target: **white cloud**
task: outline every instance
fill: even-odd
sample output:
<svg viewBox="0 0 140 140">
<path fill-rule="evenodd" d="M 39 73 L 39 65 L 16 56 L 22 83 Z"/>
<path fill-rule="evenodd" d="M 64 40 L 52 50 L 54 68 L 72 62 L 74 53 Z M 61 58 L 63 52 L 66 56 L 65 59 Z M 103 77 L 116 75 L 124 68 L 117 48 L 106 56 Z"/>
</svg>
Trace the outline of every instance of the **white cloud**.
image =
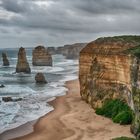
<svg viewBox="0 0 140 140">
<path fill-rule="evenodd" d="M 67 0 L 1 0 L 0 5 L 0 42 L 4 44 L 2 46 L 8 46 L 8 40 L 12 40 L 11 42 L 11 46 L 17 46 L 21 43 L 28 46 L 32 46 L 38 43 L 41 44 L 53 45 L 58 46 L 62 44 L 72 43 L 77 42 L 83 42 L 90 41 L 94 39 L 99 36 L 113 35 L 126 34 L 140 34 L 140 25 L 139 27 L 140 19 L 140 14 L 139 16 L 140 9 L 139 4 L 140 6 L 140 0 L 112 0 L 77 0 L 73 1 Z"/>
</svg>

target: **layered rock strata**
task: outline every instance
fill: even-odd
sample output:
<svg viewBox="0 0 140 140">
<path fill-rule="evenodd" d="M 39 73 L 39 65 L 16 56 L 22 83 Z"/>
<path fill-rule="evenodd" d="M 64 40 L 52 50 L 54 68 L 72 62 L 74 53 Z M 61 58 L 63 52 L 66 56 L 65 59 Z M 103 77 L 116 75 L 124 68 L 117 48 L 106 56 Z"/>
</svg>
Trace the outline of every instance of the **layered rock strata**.
<svg viewBox="0 0 140 140">
<path fill-rule="evenodd" d="M 62 47 L 52 48 L 54 47 L 49 47 L 48 50 L 51 54 L 60 54 L 64 55 L 67 59 L 78 59 L 79 57 L 79 52 L 88 44 L 86 43 L 74 43 L 76 44 L 65 45 Z"/>
<path fill-rule="evenodd" d="M 48 53 L 47 49 L 43 46 L 37 46 L 33 51 L 32 56 L 33 56 L 32 60 L 32 64 L 35 66 L 52 66 L 52 56 Z"/>
<path fill-rule="evenodd" d="M 22 72 L 27 73 L 31 73 L 31 71 L 28 61 L 27 61 L 25 49 L 22 47 L 19 49 L 18 55 L 18 59 L 16 67 L 16 72 L 18 73 Z"/>
<path fill-rule="evenodd" d="M 6 53 L 3 52 L 2 54 L 3 66 L 9 66 L 10 64 L 8 59 Z"/>
<path fill-rule="evenodd" d="M 80 53 L 80 57 L 79 61 L 80 65 L 79 73 L 80 87 L 80 92 L 82 99 L 88 103 L 94 108 L 101 107 L 105 100 L 118 98 L 127 102 L 134 112 L 135 116 L 132 126 L 132 131 L 139 139 L 140 135 L 140 36 L 119 36 L 117 37 L 112 37 L 100 38 L 94 41 L 89 43 Z"/>
</svg>

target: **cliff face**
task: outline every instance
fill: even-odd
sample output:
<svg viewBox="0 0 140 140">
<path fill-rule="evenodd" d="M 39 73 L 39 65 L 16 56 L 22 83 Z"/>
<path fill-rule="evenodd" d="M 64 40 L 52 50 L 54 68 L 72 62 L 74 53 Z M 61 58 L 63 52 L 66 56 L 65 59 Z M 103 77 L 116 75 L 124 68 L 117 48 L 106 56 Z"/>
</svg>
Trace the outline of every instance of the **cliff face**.
<svg viewBox="0 0 140 140">
<path fill-rule="evenodd" d="M 3 65 L 4 66 L 9 66 L 9 64 L 10 66 L 9 61 L 7 57 L 6 53 L 2 53 Z"/>
<path fill-rule="evenodd" d="M 69 45 L 65 45 L 62 47 L 55 48 L 51 47 L 48 48 L 48 51 L 52 54 L 61 54 L 65 56 L 66 56 L 67 59 L 75 59 L 79 58 L 79 52 L 88 44 L 84 43 L 74 43 L 76 44 Z"/>
<path fill-rule="evenodd" d="M 29 63 L 27 61 L 25 49 L 21 47 L 19 50 L 18 55 L 18 59 L 16 67 L 16 72 L 18 73 L 22 72 L 26 73 L 30 73 L 31 71 L 29 65 Z"/>
<path fill-rule="evenodd" d="M 80 65 L 79 75 L 80 83 L 80 92 L 82 99 L 89 103 L 93 108 L 100 107 L 102 106 L 103 102 L 107 99 L 113 99 L 118 98 L 122 100 L 122 99 L 126 101 L 134 111 L 135 115 L 135 117 L 134 122 L 132 126 L 132 130 L 139 138 L 140 132 L 140 77 L 140 45 L 139 47 L 140 41 L 140 36 L 120 36 L 122 37 L 104 38 L 100 38 L 88 44 L 80 53 L 80 61 L 79 59 Z"/>
<path fill-rule="evenodd" d="M 45 48 L 44 46 L 37 46 L 33 51 L 33 55 L 32 53 L 33 57 L 32 60 L 32 64 L 35 66 L 52 66 L 52 57 L 51 56 Z"/>
</svg>

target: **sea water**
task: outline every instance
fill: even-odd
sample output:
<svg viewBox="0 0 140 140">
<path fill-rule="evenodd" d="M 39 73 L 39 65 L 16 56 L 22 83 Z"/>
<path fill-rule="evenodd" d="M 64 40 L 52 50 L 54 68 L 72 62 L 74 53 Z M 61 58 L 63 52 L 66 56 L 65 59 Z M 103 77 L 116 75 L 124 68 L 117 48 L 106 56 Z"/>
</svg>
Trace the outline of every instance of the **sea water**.
<svg viewBox="0 0 140 140">
<path fill-rule="evenodd" d="M 18 49 L 16 48 L 8 49 L 0 49 L 0 55 L 2 52 L 6 52 L 8 56 L 8 58 L 10 62 L 10 66 L 6 67 L 2 66 L 2 59 L 0 59 L 0 84 L 4 84 L 5 86 L 4 88 L 0 88 L 0 133 L 1 133 L 7 130 L 17 127 L 30 121 L 35 120 L 53 110 L 53 107 L 48 104 L 49 101 L 54 99 L 58 96 L 60 96 L 65 95 L 67 90 L 64 86 L 65 82 L 71 80 L 77 79 L 78 67 L 78 60 L 69 60 L 64 57 L 65 56 L 59 55 L 53 55 L 53 65 L 52 67 L 46 66 L 32 66 L 32 49 L 30 48 L 26 49 L 27 59 L 30 65 L 31 69 L 31 74 L 17 73 L 15 73 L 17 58 Z M 35 76 L 37 72 L 43 72 L 48 82 L 48 84 L 36 84 L 35 81 Z M 11 102 L 6 102 L 2 101 L 2 97 L 11 97 L 14 99 L 22 98 L 22 100 L 21 101 Z"/>
</svg>

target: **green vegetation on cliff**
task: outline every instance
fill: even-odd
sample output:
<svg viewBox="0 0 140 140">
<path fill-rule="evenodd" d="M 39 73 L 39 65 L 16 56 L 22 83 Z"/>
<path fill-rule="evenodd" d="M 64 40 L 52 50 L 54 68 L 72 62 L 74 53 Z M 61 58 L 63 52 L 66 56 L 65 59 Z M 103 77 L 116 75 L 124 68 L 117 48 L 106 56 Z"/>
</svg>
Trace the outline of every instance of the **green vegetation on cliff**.
<svg viewBox="0 0 140 140">
<path fill-rule="evenodd" d="M 137 140 L 137 139 L 125 137 L 121 137 L 112 139 L 113 140 Z"/>
<path fill-rule="evenodd" d="M 129 43 L 140 43 L 140 36 L 132 35 L 124 35 L 120 36 L 108 37 L 99 38 L 96 40 L 101 41 L 111 41 L 109 42 L 119 41 Z"/>
<path fill-rule="evenodd" d="M 127 53 L 133 54 L 134 55 L 138 57 L 139 59 L 140 57 L 140 45 L 137 46 L 132 48 L 131 48 L 125 51 Z"/>
<path fill-rule="evenodd" d="M 110 118 L 114 121 L 112 122 L 123 124 L 131 124 L 133 119 L 133 113 L 129 106 L 124 102 L 118 99 L 114 99 L 116 100 L 108 100 L 103 104 L 102 108 L 97 108 L 96 110 L 96 114 L 105 116 L 106 117 Z"/>
</svg>

